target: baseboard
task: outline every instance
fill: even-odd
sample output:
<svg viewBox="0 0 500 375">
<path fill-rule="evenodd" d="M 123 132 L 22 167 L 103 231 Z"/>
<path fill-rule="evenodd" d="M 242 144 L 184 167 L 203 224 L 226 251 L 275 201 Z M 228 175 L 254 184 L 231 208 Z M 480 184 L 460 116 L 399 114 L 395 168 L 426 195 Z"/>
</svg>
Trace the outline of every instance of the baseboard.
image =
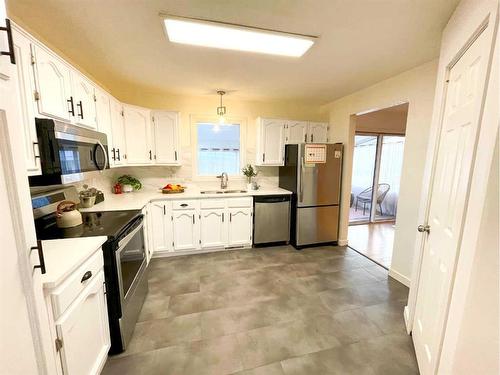
<svg viewBox="0 0 500 375">
<path fill-rule="evenodd" d="M 404 320 L 406 328 L 407 334 L 411 334 L 412 330 L 410 326 L 409 317 L 409 309 L 407 305 L 404 308 Z"/>
<path fill-rule="evenodd" d="M 348 241 L 349 240 L 345 239 L 340 240 L 340 238 L 337 242 L 339 246 L 346 246 L 348 245 Z"/>
<path fill-rule="evenodd" d="M 208 253 L 217 252 L 237 250 L 248 249 L 252 247 L 249 245 L 245 246 L 231 247 L 220 247 L 216 248 L 198 249 L 194 250 L 176 251 L 158 251 L 153 253 L 152 258 L 159 258 L 172 257 L 184 255 L 191 255 Z"/>
<path fill-rule="evenodd" d="M 410 279 L 391 268 L 390 270 L 389 268 L 389 276 L 400 282 L 409 288 L 410 286 Z"/>
</svg>

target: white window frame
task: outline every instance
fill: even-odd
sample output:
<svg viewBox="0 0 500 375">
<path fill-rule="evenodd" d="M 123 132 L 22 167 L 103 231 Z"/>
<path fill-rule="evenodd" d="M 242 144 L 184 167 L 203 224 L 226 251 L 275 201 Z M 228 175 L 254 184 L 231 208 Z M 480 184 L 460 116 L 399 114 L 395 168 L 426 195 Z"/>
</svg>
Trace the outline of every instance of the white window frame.
<svg viewBox="0 0 500 375">
<path fill-rule="evenodd" d="M 198 174 L 198 148 L 197 125 L 199 123 L 212 123 L 216 124 L 219 123 L 219 117 L 214 115 L 192 115 L 190 117 L 191 141 L 192 169 L 192 174 L 193 180 L 204 181 L 214 181 L 217 175 L 210 176 Z M 240 127 L 240 158 L 239 173 L 236 175 L 229 175 L 229 177 L 243 180 L 243 176 L 241 169 L 246 165 L 247 153 L 246 143 L 247 139 L 247 119 L 243 117 L 232 116 L 228 116 L 224 118 L 226 124 L 238 124 Z M 225 126 L 222 123 L 221 126 Z"/>
</svg>

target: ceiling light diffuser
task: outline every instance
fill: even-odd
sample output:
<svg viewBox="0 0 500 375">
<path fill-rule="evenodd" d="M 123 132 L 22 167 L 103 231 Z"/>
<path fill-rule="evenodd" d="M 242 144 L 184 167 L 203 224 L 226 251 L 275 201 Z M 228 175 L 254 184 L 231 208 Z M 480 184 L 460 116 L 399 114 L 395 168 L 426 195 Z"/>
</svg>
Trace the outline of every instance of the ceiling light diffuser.
<svg viewBox="0 0 500 375">
<path fill-rule="evenodd" d="M 309 36 L 292 34 L 249 27 L 202 20 L 165 16 L 164 23 L 168 38 L 171 42 L 199 46 L 222 49 L 243 51 L 294 57 L 301 57 L 314 43 L 315 37 Z"/>
</svg>

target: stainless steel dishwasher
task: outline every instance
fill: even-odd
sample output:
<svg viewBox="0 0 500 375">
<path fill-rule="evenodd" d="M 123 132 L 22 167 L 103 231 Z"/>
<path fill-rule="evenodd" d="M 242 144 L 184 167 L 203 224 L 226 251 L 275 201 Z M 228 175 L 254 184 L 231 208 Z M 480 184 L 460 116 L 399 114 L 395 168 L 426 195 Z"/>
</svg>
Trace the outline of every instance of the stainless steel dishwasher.
<svg viewBox="0 0 500 375">
<path fill-rule="evenodd" d="M 259 245 L 271 243 L 283 242 L 288 243 L 290 240 L 290 195 L 281 195 L 277 196 L 254 196 L 254 245 Z"/>
</svg>

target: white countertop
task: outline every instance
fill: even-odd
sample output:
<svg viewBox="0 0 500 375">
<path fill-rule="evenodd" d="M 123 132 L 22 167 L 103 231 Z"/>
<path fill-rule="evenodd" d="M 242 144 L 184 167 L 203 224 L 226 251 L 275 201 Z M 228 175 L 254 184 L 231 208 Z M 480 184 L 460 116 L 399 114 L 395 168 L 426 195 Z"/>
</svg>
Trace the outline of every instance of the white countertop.
<svg viewBox="0 0 500 375">
<path fill-rule="evenodd" d="M 105 198 L 104 202 L 99 203 L 90 208 L 79 208 L 81 212 L 109 211 L 128 210 L 140 210 L 150 202 L 157 200 L 201 199 L 212 198 L 246 197 L 268 195 L 286 195 L 293 194 L 289 191 L 278 187 L 264 188 L 256 190 L 251 190 L 244 193 L 208 194 L 201 194 L 201 189 L 194 185 L 190 185 L 184 193 L 172 194 L 164 194 L 158 189 L 143 189 L 134 192 L 119 194 L 105 193 Z M 225 190 L 233 190 L 233 188 L 229 188 Z M 218 190 L 216 189 L 206 189 L 209 190 Z"/>
<path fill-rule="evenodd" d="M 50 240 L 42 241 L 43 252 L 46 268 L 46 273 L 42 275 L 42 283 L 45 288 L 53 288 L 57 285 L 72 273 L 96 252 L 107 240 L 107 236 L 97 236 L 95 237 L 85 237 L 62 239 Z"/>
</svg>

